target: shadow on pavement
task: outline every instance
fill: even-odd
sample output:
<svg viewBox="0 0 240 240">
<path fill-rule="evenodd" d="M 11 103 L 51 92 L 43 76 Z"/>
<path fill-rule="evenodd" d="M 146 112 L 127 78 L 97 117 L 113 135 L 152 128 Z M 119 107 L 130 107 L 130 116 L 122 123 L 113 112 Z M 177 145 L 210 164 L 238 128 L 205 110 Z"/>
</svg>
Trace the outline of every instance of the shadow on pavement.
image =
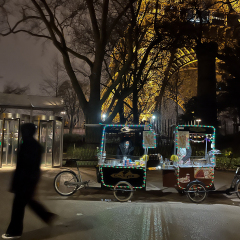
<svg viewBox="0 0 240 240">
<path fill-rule="evenodd" d="M 51 227 L 46 227 L 31 231 L 23 233 L 22 239 L 27 240 L 38 240 L 47 239 L 51 238 L 52 239 L 56 237 L 61 235 L 61 236 L 65 235 L 72 234 L 76 235 L 76 232 L 86 231 L 94 228 L 94 222 L 97 220 L 92 217 L 88 216 L 83 219 L 78 219 L 62 223 L 57 224 Z M 59 223 L 62 220 L 58 220 Z"/>
</svg>

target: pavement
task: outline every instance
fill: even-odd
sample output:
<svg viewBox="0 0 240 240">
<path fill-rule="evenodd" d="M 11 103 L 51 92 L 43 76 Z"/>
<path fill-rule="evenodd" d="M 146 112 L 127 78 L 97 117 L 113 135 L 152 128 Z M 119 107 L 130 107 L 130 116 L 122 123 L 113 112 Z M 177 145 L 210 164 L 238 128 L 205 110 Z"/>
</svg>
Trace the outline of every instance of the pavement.
<svg viewBox="0 0 240 240">
<path fill-rule="evenodd" d="M 82 167 L 81 172 L 84 180 L 90 180 L 89 188 L 80 190 L 71 196 L 67 197 L 63 197 L 57 194 L 53 187 L 53 180 L 55 176 L 62 169 L 57 169 L 43 168 L 41 181 L 38 187 L 37 198 L 48 208 L 53 212 L 60 216 L 51 228 L 38 219 L 27 207 L 24 222 L 24 232 L 21 239 L 28 240 L 37 240 L 48 239 L 61 240 L 65 239 L 104 240 L 136 240 L 140 239 L 145 240 L 171 239 L 172 240 L 191 239 L 232 240 L 239 239 L 238 232 L 239 227 L 240 201 L 235 194 L 228 196 L 224 194 L 210 194 L 203 203 L 199 204 L 191 203 L 185 195 L 178 194 L 176 190 L 172 188 L 162 188 L 161 171 L 147 171 L 147 191 L 135 191 L 131 201 L 124 203 L 117 202 L 114 198 L 112 191 L 100 188 L 100 184 L 96 180 L 95 168 L 90 168 Z M 13 194 L 8 192 L 8 188 L 13 170 L 12 168 L 1 168 L 0 173 L 0 234 L 4 233 L 9 223 L 10 219 L 11 209 Z M 226 189 L 230 185 L 234 172 L 215 171 L 215 185 L 216 189 Z"/>
</svg>

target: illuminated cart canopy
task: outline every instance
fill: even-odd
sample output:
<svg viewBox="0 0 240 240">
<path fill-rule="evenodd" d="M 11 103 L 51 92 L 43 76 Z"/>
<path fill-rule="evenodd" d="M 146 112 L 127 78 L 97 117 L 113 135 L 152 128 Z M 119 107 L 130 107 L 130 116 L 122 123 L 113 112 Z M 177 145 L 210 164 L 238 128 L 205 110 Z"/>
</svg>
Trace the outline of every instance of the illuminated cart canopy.
<svg viewBox="0 0 240 240">
<path fill-rule="evenodd" d="M 201 125 L 180 125 L 176 127 L 175 142 L 174 154 L 177 154 L 179 159 L 179 164 L 181 164 L 181 160 L 187 160 L 185 156 L 188 156 L 189 151 L 189 160 L 190 160 L 189 164 L 196 165 L 211 165 L 213 168 L 215 165 L 215 153 L 214 155 L 215 147 L 215 128 L 211 126 Z"/>
<path fill-rule="evenodd" d="M 103 126 L 101 144 L 98 159 L 99 171 L 97 172 L 98 176 L 98 181 L 101 182 L 102 186 L 109 187 L 114 187 L 118 189 L 140 189 L 146 187 L 146 166 L 148 158 L 148 148 L 156 148 L 156 135 L 152 129 L 150 125 L 129 125 L 107 124 Z M 126 142 L 128 142 L 129 153 L 118 152 L 120 151 L 118 150 L 124 147 Z"/>
</svg>

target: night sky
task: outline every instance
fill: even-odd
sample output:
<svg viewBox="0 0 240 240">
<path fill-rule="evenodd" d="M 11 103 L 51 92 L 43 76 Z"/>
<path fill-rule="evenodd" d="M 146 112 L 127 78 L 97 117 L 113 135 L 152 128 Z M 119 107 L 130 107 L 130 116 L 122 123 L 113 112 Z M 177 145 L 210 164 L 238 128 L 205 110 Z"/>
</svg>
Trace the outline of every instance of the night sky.
<svg viewBox="0 0 240 240">
<path fill-rule="evenodd" d="M 56 53 L 50 42 L 44 43 L 44 42 L 28 36 L 18 34 L 20 35 L 12 35 L 5 37 L 0 37 L 0 91 L 2 92 L 5 83 L 10 82 L 17 83 L 21 86 L 29 85 L 30 93 L 28 94 L 35 95 L 42 95 L 39 89 L 39 84 L 45 76 L 49 75 L 49 73 L 52 62 L 53 57 Z"/>
</svg>

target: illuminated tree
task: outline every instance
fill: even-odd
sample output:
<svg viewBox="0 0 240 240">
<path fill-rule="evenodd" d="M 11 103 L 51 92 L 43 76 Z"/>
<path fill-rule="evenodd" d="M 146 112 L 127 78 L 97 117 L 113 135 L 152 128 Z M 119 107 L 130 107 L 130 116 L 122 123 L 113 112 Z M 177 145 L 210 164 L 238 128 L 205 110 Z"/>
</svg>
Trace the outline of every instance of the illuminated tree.
<svg viewBox="0 0 240 240">
<path fill-rule="evenodd" d="M 136 103 L 141 95 L 140 91 L 133 93 L 135 84 L 143 93 L 147 92 L 140 83 L 140 79 L 144 83 L 144 87 L 149 88 L 144 81 L 147 72 L 153 76 L 158 76 L 158 81 L 152 81 L 152 89 L 157 89 L 156 95 L 151 97 L 150 102 L 157 103 L 154 99 L 158 95 L 158 109 L 166 90 L 167 83 L 170 79 L 176 55 L 185 43 L 185 39 L 181 37 L 197 40 L 198 48 L 207 38 L 204 34 L 204 30 L 211 21 L 205 22 L 211 14 L 207 15 L 211 11 L 219 12 L 223 9 L 229 11 L 232 1 L 225 0 L 221 1 L 213 0 L 160 1 L 126 0 L 55 0 L 49 1 L 41 0 L 0 0 L 0 35 L 5 36 L 11 34 L 25 33 L 37 38 L 50 41 L 59 52 L 62 57 L 64 66 L 83 110 L 87 123 L 99 123 L 100 119 L 101 108 L 106 101 L 110 107 L 109 122 L 120 112 L 124 101 L 130 106 L 136 114 Z M 148 45 L 144 46 L 141 42 L 149 43 L 153 42 L 152 36 L 160 38 L 157 33 L 161 35 L 161 55 L 155 60 L 161 65 L 155 75 L 149 69 L 157 69 L 147 58 L 147 68 L 141 69 L 139 67 L 141 62 L 144 58 L 144 50 L 148 49 Z M 120 39 L 125 39 L 124 46 L 127 50 L 124 61 L 117 52 L 118 65 L 112 63 L 114 52 L 120 45 Z M 88 79 L 89 93 L 85 94 L 79 82 L 79 76 L 75 70 L 75 65 L 80 70 L 79 74 Z M 155 56 L 152 47 L 147 57 Z M 117 100 L 112 102 L 108 97 L 113 94 Z M 130 69 L 133 73 L 131 78 L 127 75 Z M 126 84 L 131 79 L 131 84 L 124 85 L 124 80 Z M 195 32 L 195 38 L 189 37 Z M 165 19 L 162 24 L 159 23 L 161 19 Z M 150 12 L 145 11 L 147 5 Z M 199 30 L 192 33 L 191 29 Z M 218 20 L 216 16 L 212 21 Z M 182 33 L 186 28 L 186 34 Z M 146 30 L 140 27 L 145 26 Z M 159 27 L 154 29 L 154 25 Z M 184 28 L 185 23 L 188 27 Z M 175 22 L 180 24 L 171 24 Z"/>
</svg>

